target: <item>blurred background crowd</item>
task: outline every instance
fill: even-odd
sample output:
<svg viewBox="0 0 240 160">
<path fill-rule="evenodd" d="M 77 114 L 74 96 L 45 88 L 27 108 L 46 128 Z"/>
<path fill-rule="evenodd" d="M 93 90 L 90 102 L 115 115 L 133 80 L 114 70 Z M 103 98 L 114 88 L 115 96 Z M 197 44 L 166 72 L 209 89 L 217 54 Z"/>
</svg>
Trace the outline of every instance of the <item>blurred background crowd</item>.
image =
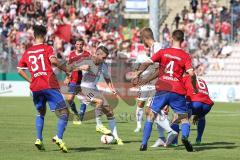
<svg viewBox="0 0 240 160">
<path fill-rule="evenodd" d="M 73 48 L 73 40 L 80 37 L 84 39 L 86 43 L 86 49 L 93 53 L 99 43 L 105 44 L 111 52 L 110 58 L 120 57 L 125 58 L 133 58 L 140 53 L 147 53 L 148 49 L 144 47 L 140 40 L 139 33 L 141 25 L 129 25 L 128 21 L 124 19 L 120 13 L 125 9 L 120 0 L 96 0 L 94 1 L 86 0 L 12 0 L 10 1 L 0 1 L 0 72 L 7 72 L 14 71 L 16 65 L 22 54 L 33 42 L 33 30 L 32 28 L 34 24 L 42 24 L 46 26 L 48 30 L 47 35 L 46 42 L 53 46 L 59 59 L 65 59 Z M 181 13 L 178 12 L 171 24 L 163 23 L 161 29 L 161 37 L 160 41 L 165 48 L 170 46 L 170 33 L 175 29 L 181 29 L 185 31 L 185 41 L 182 47 L 186 49 L 193 59 L 194 65 L 199 75 L 204 75 L 207 69 L 220 70 L 223 68 L 220 60 L 216 63 L 210 64 L 208 58 L 212 57 L 220 59 L 226 58 L 231 55 L 232 49 L 229 44 L 240 42 L 240 0 L 231 0 L 230 7 L 218 5 L 217 0 L 190 0 L 189 5 L 183 7 Z"/>
</svg>

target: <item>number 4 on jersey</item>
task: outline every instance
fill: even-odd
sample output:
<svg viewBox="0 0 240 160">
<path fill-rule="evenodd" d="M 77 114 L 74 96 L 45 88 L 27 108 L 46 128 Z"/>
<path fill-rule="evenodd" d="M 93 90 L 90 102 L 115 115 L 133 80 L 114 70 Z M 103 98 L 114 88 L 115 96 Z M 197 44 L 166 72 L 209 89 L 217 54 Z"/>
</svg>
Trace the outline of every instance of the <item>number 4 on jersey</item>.
<svg viewBox="0 0 240 160">
<path fill-rule="evenodd" d="M 165 73 L 171 74 L 169 75 L 172 77 L 174 72 L 173 69 L 174 65 L 174 61 L 170 61 L 167 65 L 165 69 Z"/>
</svg>

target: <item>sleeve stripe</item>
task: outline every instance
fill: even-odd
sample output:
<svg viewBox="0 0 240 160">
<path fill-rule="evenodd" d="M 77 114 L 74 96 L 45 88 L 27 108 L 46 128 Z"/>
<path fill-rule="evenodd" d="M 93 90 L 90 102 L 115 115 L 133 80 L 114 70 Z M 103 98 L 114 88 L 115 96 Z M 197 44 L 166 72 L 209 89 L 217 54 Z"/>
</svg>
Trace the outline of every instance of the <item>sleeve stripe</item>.
<svg viewBox="0 0 240 160">
<path fill-rule="evenodd" d="M 51 55 L 49 58 L 49 59 L 53 58 L 57 58 L 56 57 L 55 55 Z"/>
<path fill-rule="evenodd" d="M 15 68 L 24 69 L 28 69 L 28 67 L 17 67 Z"/>
<path fill-rule="evenodd" d="M 148 59 L 151 63 L 154 63 L 152 59 L 150 59 L 152 58 Z"/>
<path fill-rule="evenodd" d="M 186 72 L 193 70 L 193 68 L 189 68 L 191 69 L 186 70 Z"/>
</svg>

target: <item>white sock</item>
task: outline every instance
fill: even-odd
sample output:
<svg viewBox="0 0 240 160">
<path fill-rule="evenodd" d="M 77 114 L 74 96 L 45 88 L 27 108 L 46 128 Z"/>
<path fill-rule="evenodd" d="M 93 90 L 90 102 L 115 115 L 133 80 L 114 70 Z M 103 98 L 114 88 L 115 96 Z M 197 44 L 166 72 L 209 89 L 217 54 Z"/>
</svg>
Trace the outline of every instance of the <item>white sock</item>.
<svg viewBox="0 0 240 160">
<path fill-rule="evenodd" d="M 161 118 L 157 118 L 155 122 L 158 124 L 168 133 L 174 130 L 170 127 L 169 119 L 168 121 L 167 117 L 159 117 Z M 160 116 L 159 114 L 158 116 Z"/>
<path fill-rule="evenodd" d="M 99 117 L 96 117 L 96 126 L 101 126 L 102 125 L 101 116 L 97 116 Z"/>
<path fill-rule="evenodd" d="M 161 138 L 161 137 L 165 137 L 164 134 L 164 130 L 157 122 L 156 124 L 158 133 L 158 137 Z"/>
<path fill-rule="evenodd" d="M 108 120 L 109 126 L 115 139 L 119 137 L 118 136 L 116 124 L 115 118 L 111 119 Z"/>
<path fill-rule="evenodd" d="M 141 128 L 141 125 L 143 117 L 143 108 L 137 107 L 136 112 L 136 118 L 137 124 L 137 128 Z"/>
</svg>

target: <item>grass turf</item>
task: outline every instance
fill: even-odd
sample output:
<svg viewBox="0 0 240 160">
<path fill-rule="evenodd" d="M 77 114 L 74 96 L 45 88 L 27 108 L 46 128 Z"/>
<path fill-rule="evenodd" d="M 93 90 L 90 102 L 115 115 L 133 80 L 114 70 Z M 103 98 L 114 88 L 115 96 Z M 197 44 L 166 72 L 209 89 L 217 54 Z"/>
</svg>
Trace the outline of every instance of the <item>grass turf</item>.
<svg viewBox="0 0 240 160">
<path fill-rule="evenodd" d="M 2 98 L 0 100 L 0 127 L 0 159 L 14 160 L 18 159 L 31 160 L 57 160 L 66 159 L 103 160 L 113 160 L 117 159 L 132 160 L 152 159 L 171 160 L 221 160 L 225 159 L 232 160 L 238 160 L 240 156 L 240 109 L 239 104 L 233 103 L 216 103 L 214 107 L 207 117 L 207 123 L 203 139 L 203 145 L 193 147 L 198 151 L 189 154 L 182 145 L 176 148 L 148 148 L 148 151 L 140 152 L 139 149 L 142 133 L 137 134 L 132 131 L 135 129 L 135 107 L 126 105 L 125 103 L 121 101 L 115 111 L 115 115 L 118 123 L 117 124 L 119 135 L 125 142 L 125 146 L 109 145 L 105 145 L 100 143 L 101 134 L 95 132 L 95 120 L 86 121 L 80 126 L 73 126 L 70 121 L 64 136 L 64 140 L 70 151 L 70 153 L 65 154 L 60 152 L 55 144 L 52 144 L 51 139 L 56 133 L 57 118 L 54 113 L 52 113 L 48 110 L 45 120 L 44 133 L 44 142 L 46 150 L 45 152 L 40 152 L 34 147 L 35 135 L 35 118 L 36 112 L 31 98 Z M 196 127 L 191 125 L 191 133 L 190 140 L 194 143 L 196 135 Z M 154 128 L 149 143 L 149 145 L 153 144 L 157 137 L 155 126 Z M 107 127 L 106 118 L 104 121 Z"/>
</svg>

